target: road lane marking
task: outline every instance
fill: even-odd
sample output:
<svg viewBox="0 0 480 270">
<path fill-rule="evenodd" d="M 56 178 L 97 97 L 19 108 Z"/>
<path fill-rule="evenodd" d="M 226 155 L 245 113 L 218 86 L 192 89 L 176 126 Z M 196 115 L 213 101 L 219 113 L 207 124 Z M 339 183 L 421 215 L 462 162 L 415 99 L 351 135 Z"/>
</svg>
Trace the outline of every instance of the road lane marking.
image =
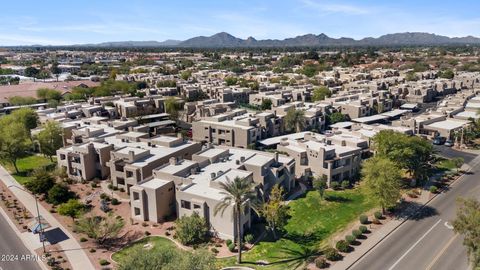
<svg viewBox="0 0 480 270">
<path fill-rule="evenodd" d="M 392 266 L 387 270 L 391 270 L 398 265 L 399 262 L 412 250 L 435 228 L 441 221 L 441 219 L 439 219 L 428 231 L 413 244 Z"/>
<path fill-rule="evenodd" d="M 442 255 L 458 236 L 458 234 L 454 235 L 449 241 L 442 249 L 434 258 L 431 262 L 427 267 L 426 270 L 430 270 L 438 260 L 440 257 Z"/>
<path fill-rule="evenodd" d="M 445 227 L 446 227 L 451 230 L 453 230 L 454 227 L 447 221 L 444 223 Z"/>
</svg>

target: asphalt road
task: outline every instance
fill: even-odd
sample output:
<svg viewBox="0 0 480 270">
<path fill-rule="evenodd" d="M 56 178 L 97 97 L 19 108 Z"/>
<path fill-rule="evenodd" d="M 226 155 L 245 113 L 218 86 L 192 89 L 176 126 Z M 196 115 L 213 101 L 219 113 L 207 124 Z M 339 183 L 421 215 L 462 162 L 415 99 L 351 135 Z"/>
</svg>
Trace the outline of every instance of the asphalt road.
<svg viewBox="0 0 480 270">
<path fill-rule="evenodd" d="M 472 161 L 476 156 L 475 154 L 460 151 L 456 150 L 451 147 L 449 147 L 442 145 L 433 145 L 434 149 L 438 154 L 447 158 L 463 157 L 465 162 L 468 163 Z"/>
<path fill-rule="evenodd" d="M 454 183 L 449 190 L 441 194 L 434 199 L 415 217 L 407 221 L 380 243 L 349 269 L 362 270 L 410 270 L 414 269 L 441 270 L 468 270 L 469 266 L 465 249 L 462 245 L 462 238 L 454 233 L 449 222 L 455 218 L 457 197 L 480 197 L 480 157 L 472 161 L 474 168 L 471 174 L 463 176 L 460 180 Z"/>
<path fill-rule="evenodd" d="M 30 251 L 24 246 L 21 240 L 15 233 L 9 225 L 2 215 L 0 215 L 0 270 L 41 270 L 41 269 L 36 261 L 28 260 L 26 256 L 31 255 Z M 22 261 L 22 255 L 24 256 Z"/>
</svg>

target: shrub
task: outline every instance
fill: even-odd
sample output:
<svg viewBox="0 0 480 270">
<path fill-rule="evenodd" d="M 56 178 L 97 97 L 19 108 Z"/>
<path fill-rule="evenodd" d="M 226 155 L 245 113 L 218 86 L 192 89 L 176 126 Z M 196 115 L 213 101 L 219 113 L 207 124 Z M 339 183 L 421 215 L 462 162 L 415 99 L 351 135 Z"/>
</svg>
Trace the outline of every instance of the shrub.
<svg viewBox="0 0 480 270">
<path fill-rule="evenodd" d="M 96 249 L 92 248 L 88 251 L 91 253 L 95 253 L 96 251 Z"/>
<path fill-rule="evenodd" d="M 323 269 L 328 267 L 328 264 L 325 258 L 326 257 L 321 256 L 319 257 L 317 257 L 314 262 L 315 262 L 315 266 L 320 269 Z"/>
<path fill-rule="evenodd" d="M 110 262 L 104 259 L 101 259 L 99 262 L 100 265 L 105 266 L 110 264 Z"/>
<path fill-rule="evenodd" d="M 367 227 L 362 225 L 363 226 L 359 226 L 359 231 L 363 234 L 368 232 L 368 228 Z"/>
<path fill-rule="evenodd" d="M 340 184 L 337 182 L 331 182 L 330 187 L 335 190 L 338 190 L 340 188 Z"/>
<path fill-rule="evenodd" d="M 166 231 L 165 234 L 166 236 L 170 236 L 172 234 L 168 231 Z"/>
<path fill-rule="evenodd" d="M 125 192 L 125 189 L 123 188 L 119 188 L 120 193 L 121 192 Z"/>
<path fill-rule="evenodd" d="M 97 183 L 95 182 L 91 182 L 91 184 L 90 184 L 92 188 L 94 188 L 98 187 Z"/>
<path fill-rule="evenodd" d="M 176 231 L 176 235 L 182 244 L 187 245 L 198 244 L 204 242 L 206 238 L 209 229 L 205 219 L 199 216 L 195 211 L 191 216 L 183 216 L 176 221 L 176 225 L 177 229 Z"/>
<path fill-rule="evenodd" d="M 68 200 L 76 198 L 76 194 L 70 190 L 67 186 L 60 184 L 56 184 L 48 191 L 48 195 L 46 201 L 49 203 L 56 205 L 67 202 Z"/>
<path fill-rule="evenodd" d="M 108 189 L 113 189 L 113 183 L 112 185 L 111 183 L 107 185 Z"/>
<path fill-rule="evenodd" d="M 347 180 L 345 180 L 341 182 L 341 185 L 342 189 L 348 189 L 350 186 L 350 182 Z"/>
<path fill-rule="evenodd" d="M 112 190 L 113 189 L 115 191 L 119 190 L 118 189 L 118 187 L 117 186 L 113 186 Z"/>
<path fill-rule="evenodd" d="M 377 225 L 382 223 L 378 220 L 380 219 L 374 218 L 372 221 L 373 224 L 377 224 Z"/>
<path fill-rule="evenodd" d="M 343 240 L 339 240 L 336 244 L 336 249 L 337 249 L 341 252 L 348 252 L 350 247 L 349 248 L 349 243 L 348 245 L 347 241 Z"/>
<path fill-rule="evenodd" d="M 437 193 L 438 192 L 438 188 L 435 186 L 431 186 L 429 189 L 430 192 L 433 193 Z"/>
<path fill-rule="evenodd" d="M 211 250 L 214 254 L 218 254 L 219 252 L 220 251 L 216 248 L 215 247 L 211 248 Z"/>
<path fill-rule="evenodd" d="M 362 234 L 363 233 L 359 230 L 353 230 L 352 233 L 353 236 L 358 239 Z"/>
<path fill-rule="evenodd" d="M 376 211 L 374 214 L 374 217 L 377 219 L 381 219 L 383 216 L 381 212 L 380 211 Z"/>
<path fill-rule="evenodd" d="M 235 248 L 235 244 L 233 242 L 231 243 L 227 246 L 229 251 L 232 252 L 233 252 Z"/>
<path fill-rule="evenodd" d="M 337 250 L 331 247 L 328 247 L 324 252 L 325 258 L 331 261 L 336 261 L 341 259 L 341 255 L 339 254 Z"/>
<path fill-rule="evenodd" d="M 413 191 L 408 191 L 407 194 L 410 198 L 416 198 L 419 196 Z"/>
<path fill-rule="evenodd" d="M 346 238 L 345 239 L 348 244 L 351 244 L 355 242 L 356 238 L 356 237 L 352 235 L 348 235 L 344 237 Z"/>
<path fill-rule="evenodd" d="M 226 241 L 226 245 L 229 246 L 233 241 L 231 239 L 227 239 Z"/>
<path fill-rule="evenodd" d="M 245 242 L 250 243 L 248 244 L 253 244 L 254 240 L 254 236 L 251 234 L 246 234 L 244 237 Z"/>
<path fill-rule="evenodd" d="M 146 232 L 144 233 L 146 236 L 150 236 L 152 234 L 148 231 L 144 231 Z"/>
<path fill-rule="evenodd" d="M 80 242 L 85 242 L 89 240 L 84 237 L 81 237 L 80 240 Z"/>
<path fill-rule="evenodd" d="M 360 223 L 363 224 L 368 224 L 369 220 L 368 222 L 368 217 L 365 215 L 361 215 L 359 218 Z"/>
<path fill-rule="evenodd" d="M 111 201 L 111 204 L 114 205 L 119 205 L 121 203 L 117 198 L 113 198 Z"/>
</svg>

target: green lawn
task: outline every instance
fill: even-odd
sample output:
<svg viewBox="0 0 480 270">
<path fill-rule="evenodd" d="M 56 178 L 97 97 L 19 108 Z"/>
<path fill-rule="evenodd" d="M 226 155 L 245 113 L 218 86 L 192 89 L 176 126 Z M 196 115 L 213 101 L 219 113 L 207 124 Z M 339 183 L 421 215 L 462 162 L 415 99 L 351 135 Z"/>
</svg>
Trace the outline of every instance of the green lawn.
<svg viewBox="0 0 480 270">
<path fill-rule="evenodd" d="M 118 262 L 133 250 L 136 248 L 142 247 L 146 244 L 150 243 L 153 247 L 149 249 L 148 248 L 148 252 L 156 252 L 158 251 L 160 247 L 164 247 L 166 246 L 172 248 L 177 248 L 175 244 L 170 240 L 164 237 L 154 236 L 150 236 L 152 237 L 148 237 L 144 238 L 137 242 L 120 250 L 112 255 L 112 259 L 117 262 Z"/>
<path fill-rule="evenodd" d="M 440 158 L 439 159 L 435 164 L 435 167 L 440 170 L 446 171 L 447 170 L 452 170 L 456 169 L 454 162 L 450 159 Z"/>
<path fill-rule="evenodd" d="M 47 157 L 37 155 L 33 155 L 24 158 L 19 159 L 17 162 L 17 166 L 20 172 L 19 174 L 16 174 L 13 165 L 10 163 L 2 163 L 6 168 L 19 183 L 23 185 L 23 184 L 31 179 L 30 173 L 35 169 L 39 168 L 55 163 L 55 158 L 53 162 Z"/>
<path fill-rule="evenodd" d="M 260 268 L 265 269 L 293 269 L 301 265 L 307 256 L 316 251 L 320 247 L 326 245 L 329 238 L 346 227 L 350 223 L 358 219 L 359 215 L 371 209 L 376 205 L 369 200 L 361 188 L 342 191 L 326 191 L 326 200 L 322 200 L 317 191 L 311 191 L 307 193 L 306 197 L 298 199 L 290 203 L 290 213 L 291 217 L 285 227 L 287 234 L 279 240 L 274 242 L 267 239 L 256 245 L 252 250 L 245 253 L 243 259 L 244 261 L 253 263 L 259 260 L 268 261 L 270 265 Z M 235 258 L 224 259 L 222 264 L 226 265 L 230 265 L 234 264 Z M 246 263 L 249 267 L 254 265 Z"/>
</svg>

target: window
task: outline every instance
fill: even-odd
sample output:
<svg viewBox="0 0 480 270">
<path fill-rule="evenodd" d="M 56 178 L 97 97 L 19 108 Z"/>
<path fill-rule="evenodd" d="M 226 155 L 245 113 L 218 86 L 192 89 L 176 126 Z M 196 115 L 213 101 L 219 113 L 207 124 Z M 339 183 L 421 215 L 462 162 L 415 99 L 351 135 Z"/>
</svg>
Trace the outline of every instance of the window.
<svg viewBox="0 0 480 270">
<path fill-rule="evenodd" d="M 134 215 L 138 216 L 139 214 L 140 216 L 140 209 L 136 207 L 134 207 Z"/>
<path fill-rule="evenodd" d="M 191 202 L 187 201 L 181 200 L 181 207 L 185 209 L 191 209 Z"/>
<path fill-rule="evenodd" d="M 133 192 L 133 199 L 135 200 L 139 200 L 139 193 L 137 192 Z"/>
<path fill-rule="evenodd" d="M 194 209 L 199 209 L 202 207 L 200 205 L 196 204 L 194 204 Z"/>
<path fill-rule="evenodd" d="M 61 160 L 65 160 L 66 158 L 67 157 L 63 154 L 61 154 L 60 157 Z"/>
<path fill-rule="evenodd" d="M 128 178 L 133 177 L 133 172 L 131 171 L 126 171 L 126 177 Z"/>
</svg>

